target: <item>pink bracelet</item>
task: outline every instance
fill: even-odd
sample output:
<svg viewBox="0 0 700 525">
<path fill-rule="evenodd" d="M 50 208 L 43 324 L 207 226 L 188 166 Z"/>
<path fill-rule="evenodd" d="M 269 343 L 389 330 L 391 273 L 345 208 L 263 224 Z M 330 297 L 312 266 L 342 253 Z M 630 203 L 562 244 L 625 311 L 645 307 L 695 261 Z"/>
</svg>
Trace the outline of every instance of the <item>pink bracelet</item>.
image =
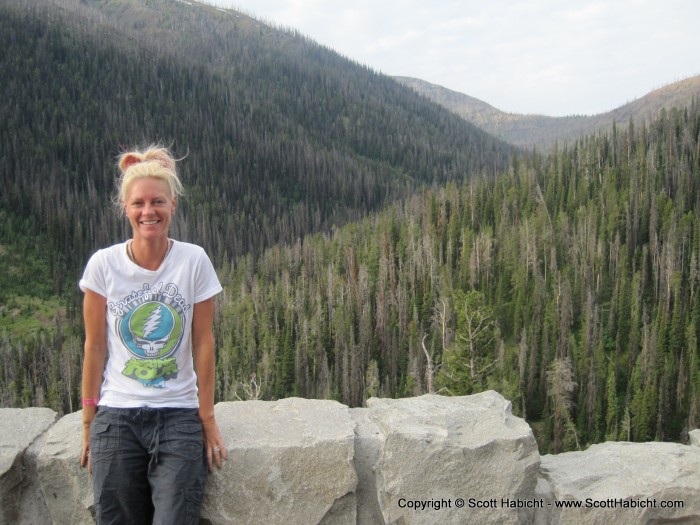
<svg viewBox="0 0 700 525">
<path fill-rule="evenodd" d="M 82 401 L 82 405 L 85 406 L 98 406 L 99 399 L 83 399 Z"/>
</svg>

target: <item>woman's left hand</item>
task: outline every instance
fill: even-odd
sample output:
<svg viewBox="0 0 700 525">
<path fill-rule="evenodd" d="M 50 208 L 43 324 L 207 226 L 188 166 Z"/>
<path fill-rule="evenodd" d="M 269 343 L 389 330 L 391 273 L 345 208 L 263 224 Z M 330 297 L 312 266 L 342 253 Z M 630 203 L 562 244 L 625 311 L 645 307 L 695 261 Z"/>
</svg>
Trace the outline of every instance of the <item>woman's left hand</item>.
<svg viewBox="0 0 700 525">
<path fill-rule="evenodd" d="M 228 453 L 224 445 L 222 437 L 214 416 L 205 420 L 201 421 L 202 425 L 204 441 L 209 471 L 212 471 L 214 463 L 220 469 L 224 460 L 228 460 Z"/>
</svg>

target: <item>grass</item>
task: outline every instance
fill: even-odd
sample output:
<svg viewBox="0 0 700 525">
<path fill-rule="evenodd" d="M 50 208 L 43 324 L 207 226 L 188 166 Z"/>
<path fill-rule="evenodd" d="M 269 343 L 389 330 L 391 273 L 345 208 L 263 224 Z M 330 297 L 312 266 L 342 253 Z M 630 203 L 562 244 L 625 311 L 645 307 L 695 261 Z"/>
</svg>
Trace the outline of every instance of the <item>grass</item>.
<svg viewBox="0 0 700 525">
<path fill-rule="evenodd" d="M 59 298 L 55 297 L 44 299 L 30 296 L 12 295 L 0 304 L 0 331 L 6 331 L 14 336 L 25 336 L 44 330 L 53 330 L 56 325 L 56 316 L 65 317 L 65 307 L 60 304 Z"/>
</svg>

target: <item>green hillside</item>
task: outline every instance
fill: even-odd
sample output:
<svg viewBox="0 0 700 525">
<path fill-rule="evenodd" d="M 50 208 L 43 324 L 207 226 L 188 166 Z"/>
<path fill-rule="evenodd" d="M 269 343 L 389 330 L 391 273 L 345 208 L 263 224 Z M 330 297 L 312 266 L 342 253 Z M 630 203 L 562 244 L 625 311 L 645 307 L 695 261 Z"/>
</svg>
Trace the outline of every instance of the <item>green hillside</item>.
<svg viewBox="0 0 700 525">
<path fill-rule="evenodd" d="M 116 174 L 113 162 L 122 148 L 157 141 L 170 145 L 180 157 L 187 194 L 180 204 L 172 232 L 175 237 L 204 245 L 218 268 L 246 255 L 259 256 L 265 248 L 358 219 L 424 187 L 483 173 L 494 174 L 507 164 L 511 148 L 389 79 L 346 59 L 293 32 L 276 30 L 238 13 L 193 2 L 188 4 L 172 0 L 127 0 L 81 1 L 7 0 L 0 4 L 0 85 L 6 101 L 0 107 L 0 263 L 3 270 L 0 292 L 0 331 L 6 348 L 22 366 L 0 375 L 4 391 L 0 404 L 44 404 L 48 395 L 48 361 L 57 357 L 65 334 L 55 332 L 70 328 L 70 336 L 80 339 L 81 299 L 76 283 L 89 254 L 130 234 L 111 204 Z M 52 407 L 67 409 L 66 394 L 53 393 Z M 58 303 L 55 316 L 34 315 Z M 55 377 L 66 376 L 54 366 Z M 32 354 L 38 347 L 43 358 Z"/>
<path fill-rule="evenodd" d="M 293 246 L 269 249 L 260 260 L 244 259 L 223 274 L 228 292 L 222 300 L 218 325 L 220 395 L 225 399 L 246 398 L 252 377 L 266 399 L 288 396 L 332 397 L 354 406 L 371 396 L 410 396 L 426 392 L 432 380 L 435 391 L 461 395 L 494 388 L 513 401 L 514 409 L 536 427 L 541 451 L 562 451 L 605 440 L 684 440 L 684 433 L 700 425 L 700 106 L 688 108 L 665 112 L 646 125 L 586 138 L 546 157 L 522 155 L 496 178 L 480 177 L 440 187 L 329 235 L 308 236 Z"/>
<path fill-rule="evenodd" d="M 424 185 L 464 178 L 482 170 L 492 173 L 507 162 L 508 147 L 392 81 L 292 33 L 278 31 L 212 8 L 190 6 L 173 0 L 77 2 L 49 2 L 6 2 L 2 9 L 0 81 L 8 103 L 0 108 L 2 162 L 0 180 L 6 191 L 0 205 L 8 214 L 31 218 L 53 243 L 52 254 L 66 254 L 65 269 L 73 274 L 93 250 L 125 236 L 124 228 L 108 205 L 115 175 L 112 162 L 121 147 L 157 140 L 172 145 L 178 154 L 187 156 L 182 173 L 190 191 L 175 233 L 204 244 L 218 262 L 277 243 L 294 241 L 299 236 L 358 218 Z"/>
</svg>

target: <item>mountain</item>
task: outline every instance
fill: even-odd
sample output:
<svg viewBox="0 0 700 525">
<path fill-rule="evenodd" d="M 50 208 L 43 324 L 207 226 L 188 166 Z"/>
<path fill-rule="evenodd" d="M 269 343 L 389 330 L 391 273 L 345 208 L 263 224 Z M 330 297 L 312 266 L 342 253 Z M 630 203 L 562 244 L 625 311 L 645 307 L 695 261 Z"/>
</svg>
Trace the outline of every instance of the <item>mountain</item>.
<svg viewBox="0 0 700 525">
<path fill-rule="evenodd" d="M 523 147 L 535 147 L 546 152 L 556 141 L 560 143 L 576 140 L 588 134 L 611 129 L 614 122 L 625 125 L 632 119 L 636 122 L 655 117 L 662 108 L 683 107 L 691 103 L 692 99 L 700 96 L 700 76 L 695 76 L 663 87 L 607 113 L 590 116 L 580 116 L 550 117 L 539 115 L 526 115 L 503 112 L 480 100 L 419 79 L 407 77 L 393 77 L 398 81 L 439 104 L 486 131 L 512 144 Z"/>
<path fill-rule="evenodd" d="M 265 247 L 355 220 L 426 185 L 438 184 L 506 166 L 512 148 L 385 76 L 353 62 L 293 32 L 275 29 L 239 13 L 192 1 L 166 0 L 110 0 L 89 2 L 78 0 L 5 0 L 0 7 L 0 85 L 6 101 L 0 109 L 0 183 L 5 190 L 0 199 L 5 234 L 0 239 L 15 254 L 22 239 L 44 236 L 40 256 L 51 268 L 56 292 L 62 292 L 66 280 L 71 284 L 91 251 L 129 235 L 125 225 L 109 206 L 115 179 L 113 160 L 122 147 L 156 141 L 172 144 L 175 152 L 187 158 L 182 164 L 188 195 L 174 224 L 174 235 L 204 245 L 218 265 L 249 253 L 259 254 Z M 25 250 L 35 250 L 37 243 L 31 241 Z"/>
<path fill-rule="evenodd" d="M 222 302 L 217 337 L 228 350 L 218 361 L 222 398 L 245 397 L 252 377 L 265 397 L 331 397 L 356 407 L 370 397 L 404 397 L 432 391 L 460 395 L 495 389 L 513 402 L 514 410 L 530 421 L 542 451 L 572 450 L 605 440 L 684 440 L 686 432 L 700 425 L 700 104 L 696 101 L 687 107 L 663 110 L 651 122 L 617 127 L 614 132 L 591 135 L 544 156 L 529 151 L 513 158 L 510 168 L 494 177 L 484 176 L 440 186 L 326 235 L 307 236 L 291 246 L 271 248 L 256 262 L 247 260 L 225 274 L 224 281 L 232 293 Z"/>
<path fill-rule="evenodd" d="M 313 232 L 327 232 L 379 210 L 422 189 L 479 175 L 493 176 L 508 165 L 513 148 L 391 79 L 343 57 L 293 31 L 278 30 L 242 14 L 191 0 L 2 0 L 0 6 L 0 86 L 5 100 L 0 106 L 0 394 L 0 405 L 53 406 L 62 411 L 77 405 L 80 358 L 82 298 L 75 284 L 89 256 L 97 249 L 126 238 L 131 231 L 112 203 L 117 173 L 113 162 L 123 148 L 162 141 L 182 157 L 181 174 L 186 190 L 170 229 L 175 238 L 203 245 L 222 274 L 245 261 L 258 259 L 270 246 L 289 245 Z"/>
<path fill-rule="evenodd" d="M 304 397 L 333 398 L 358 407 L 370 396 L 397 397 L 436 391 L 461 395 L 495 388 L 513 402 L 514 410 L 529 421 L 543 451 L 571 450 L 607 439 L 680 441 L 700 420 L 700 103 L 662 110 L 646 123 L 622 123 L 543 154 L 511 147 L 398 82 L 352 62 L 292 32 L 276 30 L 231 11 L 176 0 L 4 1 L 0 6 L 0 84 L 6 97 L 0 112 L 0 406 L 47 406 L 64 413 L 78 406 L 83 322 L 76 278 L 92 250 L 128 236 L 128 227 L 109 204 L 115 174 L 111 162 L 122 144 L 163 139 L 184 156 L 182 176 L 189 192 L 179 206 L 172 235 L 204 245 L 212 256 L 225 291 L 216 298 L 217 399 Z"/>
</svg>

